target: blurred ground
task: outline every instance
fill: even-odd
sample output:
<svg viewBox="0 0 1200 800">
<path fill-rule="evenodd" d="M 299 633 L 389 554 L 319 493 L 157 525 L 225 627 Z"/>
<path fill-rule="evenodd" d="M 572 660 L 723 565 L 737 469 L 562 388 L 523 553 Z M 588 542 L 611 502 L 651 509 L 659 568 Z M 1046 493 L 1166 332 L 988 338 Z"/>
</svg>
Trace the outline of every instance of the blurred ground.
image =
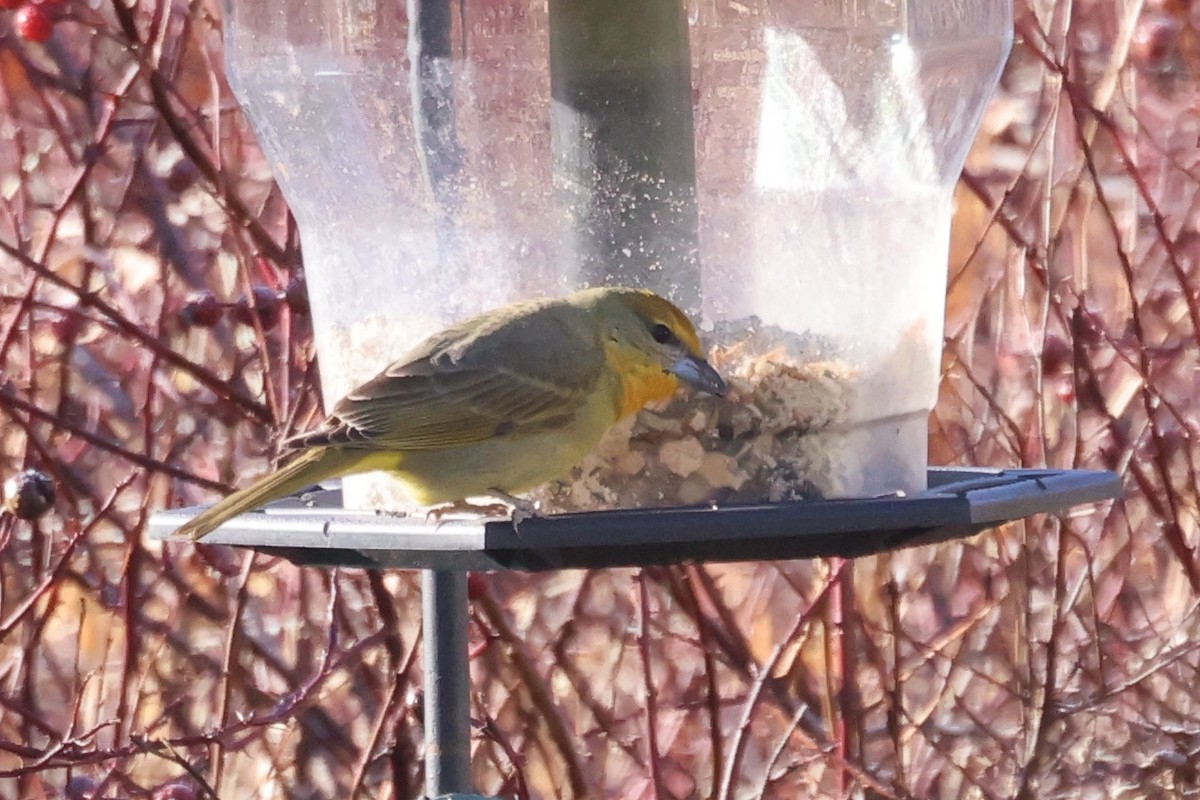
<svg viewBox="0 0 1200 800">
<path fill-rule="evenodd" d="M 970 541 L 856 561 L 487 577 L 474 603 L 475 773 L 481 790 L 525 797 L 1155 798 L 1200 796 L 1200 568 L 1197 564 L 1196 405 L 1200 298 L 1198 212 L 1200 9 L 1179 0 L 1017 0 L 1017 44 L 958 191 L 941 400 L 933 420 L 932 463 L 1107 468 L 1125 476 L 1129 496 L 1114 505 L 1020 523 Z M 413 576 L 316 572 L 222 548 L 151 544 L 140 533 L 151 510 L 197 500 L 267 466 L 276 433 L 305 427 L 319 413 L 297 239 L 283 202 L 221 76 L 219 11 L 212 2 L 68 4 L 44 45 L 17 36 L 8 11 L 0 19 L 0 433 L 3 477 L 36 466 L 57 482 L 57 504 L 35 523 L 0 519 L 0 797 L 143 797 L 177 780 L 176 795 L 236 798 L 413 797 L 421 788 L 418 598 Z"/>
</svg>

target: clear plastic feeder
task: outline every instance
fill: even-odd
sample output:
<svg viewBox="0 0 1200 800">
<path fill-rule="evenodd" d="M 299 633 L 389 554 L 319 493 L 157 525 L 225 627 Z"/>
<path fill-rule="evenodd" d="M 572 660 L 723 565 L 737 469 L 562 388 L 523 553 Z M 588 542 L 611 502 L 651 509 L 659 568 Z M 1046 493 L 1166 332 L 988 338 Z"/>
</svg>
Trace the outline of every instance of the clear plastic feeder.
<svg viewBox="0 0 1200 800">
<path fill-rule="evenodd" d="M 446 324 L 510 301 L 605 284 L 641 285 L 669 296 L 692 315 L 738 389 L 729 405 L 687 408 L 682 430 L 637 439 L 655 452 L 636 457 L 608 442 L 609 474 L 655 480 L 654 465 L 667 465 L 657 494 L 584 491 L 616 505 L 781 499 L 799 495 L 858 496 L 925 488 L 928 416 L 937 394 L 953 187 L 1011 44 L 1011 0 L 791 0 L 751 2 L 647 0 L 407 0 L 230 0 L 225 41 L 230 78 L 299 223 L 326 405 Z M 351 502 L 374 502 L 373 490 L 349 483 Z M 753 471 L 774 463 L 770 492 Z"/>
</svg>

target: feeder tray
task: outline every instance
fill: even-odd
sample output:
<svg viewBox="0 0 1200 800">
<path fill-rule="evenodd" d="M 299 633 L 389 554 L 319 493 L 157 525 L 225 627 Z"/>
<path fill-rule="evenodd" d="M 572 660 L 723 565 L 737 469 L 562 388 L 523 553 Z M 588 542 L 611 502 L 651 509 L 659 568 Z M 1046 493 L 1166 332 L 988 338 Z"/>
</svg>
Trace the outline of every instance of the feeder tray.
<svg viewBox="0 0 1200 800">
<path fill-rule="evenodd" d="M 766 504 L 619 510 L 533 517 L 514 525 L 509 519 L 432 520 L 342 509 L 340 489 L 324 488 L 297 495 L 232 520 L 204 539 L 205 543 L 249 547 L 280 556 L 301 565 L 465 571 L 511 570 L 528 571 L 656 565 L 690 562 L 725 562 L 859 556 L 964 537 L 1030 515 L 1116 498 L 1122 489 L 1117 474 L 1104 471 L 1039 469 L 930 468 L 927 490 L 913 495 Z M 155 513 L 150 522 L 151 537 L 162 539 L 203 509 L 194 507 Z"/>
</svg>

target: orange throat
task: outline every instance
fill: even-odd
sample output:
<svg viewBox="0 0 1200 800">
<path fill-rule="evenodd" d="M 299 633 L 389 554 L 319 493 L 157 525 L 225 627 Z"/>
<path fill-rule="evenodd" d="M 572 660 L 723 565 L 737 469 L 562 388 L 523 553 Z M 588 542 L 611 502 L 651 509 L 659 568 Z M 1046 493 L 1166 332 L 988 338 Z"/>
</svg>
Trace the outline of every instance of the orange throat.
<svg viewBox="0 0 1200 800">
<path fill-rule="evenodd" d="M 607 354 L 610 365 L 621 379 L 618 415 L 622 418 L 638 411 L 648 404 L 668 398 L 674 394 L 680 384 L 674 375 L 664 372 L 661 367 L 636 361 L 617 351 L 616 347 L 610 347 Z"/>
</svg>

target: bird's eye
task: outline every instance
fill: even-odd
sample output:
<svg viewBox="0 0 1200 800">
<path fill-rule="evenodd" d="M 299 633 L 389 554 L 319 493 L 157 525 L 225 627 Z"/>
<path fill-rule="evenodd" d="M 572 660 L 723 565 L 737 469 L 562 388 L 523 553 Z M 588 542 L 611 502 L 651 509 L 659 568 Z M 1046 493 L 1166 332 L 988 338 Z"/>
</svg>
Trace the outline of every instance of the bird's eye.
<svg viewBox="0 0 1200 800">
<path fill-rule="evenodd" d="M 661 344 L 667 344 L 674 340 L 674 335 L 670 328 L 664 324 L 660 323 L 653 326 L 651 330 L 651 334 L 655 341 Z"/>
</svg>

